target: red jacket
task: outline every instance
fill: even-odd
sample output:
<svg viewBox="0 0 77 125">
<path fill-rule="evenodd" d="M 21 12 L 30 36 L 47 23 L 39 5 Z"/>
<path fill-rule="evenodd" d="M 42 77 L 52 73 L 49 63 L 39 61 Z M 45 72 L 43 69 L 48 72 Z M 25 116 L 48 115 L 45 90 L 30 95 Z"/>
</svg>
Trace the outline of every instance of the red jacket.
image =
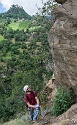
<svg viewBox="0 0 77 125">
<path fill-rule="evenodd" d="M 35 98 L 37 95 L 35 91 L 33 91 L 30 93 L 25 95 L 24 98 L 25 102 L 28 103 L 28 101 L 31 105 L 35 105 L 37 103 Z"/>
</svg>

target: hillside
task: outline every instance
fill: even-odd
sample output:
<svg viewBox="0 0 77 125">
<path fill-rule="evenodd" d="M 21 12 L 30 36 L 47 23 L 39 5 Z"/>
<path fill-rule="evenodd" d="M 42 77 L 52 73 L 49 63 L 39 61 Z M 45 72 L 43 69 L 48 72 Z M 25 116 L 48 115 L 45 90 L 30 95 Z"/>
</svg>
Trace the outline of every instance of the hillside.
<svg viewBox="0 0 77 125">
<path fill-rule="evenodd" d="M 26 10 L 22 9 L 24 8 L 17 5 L 12 5 L 8 11 L 2 14 L 0 14 L 0 17 L 8 18 L 19 19 L 23 19 L 27 20 L 31 19 L 31 16 L 24 11 Z"/>
<path fill-rule="evenodd" d="M 50 79 L 53 73 L 52 71 L 48 70 L 49 56 L 49 49 L 50 51 L 49 44 L 47 38 L 47 27 L 44 21 L 43 22 L 43 17 L 40 16 L 36 18 L 28 21 L 23 22 L 23 20 L 20 25 L 21 31 L 18 26 L 17 29 L 13 30 L 13 24 L 9 23 L 12 25 L 12 28 L 8 28 L 7 20 L 3 20 L 4 22 L 1 21 L 0 24 L 0 84 L 1 82 L 0 89 L 0 113 L 0 119 L 4 120 L 2 121 L 7 121 L 11 119 L 16 118 L 17 114 L 23 114 L 25 110 L 25 104 L 23 100 L 24 93 L 23 91 L 23 87 L 26 83 L 27 84 L 31 85 L 32 89 L 37 91 L 38 94 L 43 88 L 45 84 L 44 77 L 44 73 L 46 78 L 46 79 Z M 43 103 L 46 98 L 45 95 L 42 102 Z M 40 94 L 40 97 L 43 97 L 43 94 Z M 25 29 L 24 31 L 24 27 L 27 27 L 26 31 Z M 14 22 L 17 24 L 18 20 L 17 22 Z"/>
</svg>

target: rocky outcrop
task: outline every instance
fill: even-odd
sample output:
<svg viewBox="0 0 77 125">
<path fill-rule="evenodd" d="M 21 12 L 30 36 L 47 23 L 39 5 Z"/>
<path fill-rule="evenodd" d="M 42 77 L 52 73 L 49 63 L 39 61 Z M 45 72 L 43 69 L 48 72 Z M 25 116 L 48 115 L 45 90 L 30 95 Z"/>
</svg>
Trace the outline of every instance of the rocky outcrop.
<svg viewBox="0 0 77 125">
<path fill-rule="evenodd" d="M 62 4 L 66 2 L 68 0 L 56 0 L 54 1 L 60 4 Z"/>
<path fill-rule="evenodd" d="M 59 5 L 59 6 L 55 8 L 54 12 L 55 16 L 55 20 L 54 24 L 50 30 L 48 37 L 49 42 L 51 47 L 51 51 L 53 59 L 53 65 L 54 69 L 55 77 L 56 78 L 55 83 L 57 86 L 60 85 L 63 87 L 70 86 L 74 89 L 75 94 L 77 95 L 77 0 L 69 0 L 64 3 L 65 4 Z"/>
<path fill-rule="evenodd" d="M 66 112 L 61 115 L 57 117 L 53 116 L 52 117 L 49 115 L 47 113 L 43 120 L 44 123 L 42 124 L 42 121 L 40 125 L 73 125 L 77 125 L 77 104 L 75 104 L 71 106 Z M 46 122 L 44 122 L 44 121 L 45 121 Z"/>
<path fill-rule="evenodd" d="M 68 109 L 65 113 L 58 117 L 54 120 L 55 122 L 51 125 L 77 125 L 77 104 L 75 104 L 71 106 L 70 109 Z"/>
</svg>

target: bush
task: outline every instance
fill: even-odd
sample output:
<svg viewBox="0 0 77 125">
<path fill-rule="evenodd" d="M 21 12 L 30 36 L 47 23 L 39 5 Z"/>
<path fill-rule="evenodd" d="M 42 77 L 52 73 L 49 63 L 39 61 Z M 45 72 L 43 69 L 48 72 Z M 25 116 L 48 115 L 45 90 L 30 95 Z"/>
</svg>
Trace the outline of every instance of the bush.
<svg viewBox="0 0 77 125">
<path fill-rule="evenodd" d="M 67 88 L 67 90 L 65 91 L 61 88 L 59 87 L 57 90 L 56 96 L 55 97 L 53 101 L 53 105 L 51 110 L 51 114 L 55 116 L 61 115 L 63 113 L 69 109 L 72 104 L 74 104 L 75 100 L 75 96 L 72 88 Z"/>
</svg>

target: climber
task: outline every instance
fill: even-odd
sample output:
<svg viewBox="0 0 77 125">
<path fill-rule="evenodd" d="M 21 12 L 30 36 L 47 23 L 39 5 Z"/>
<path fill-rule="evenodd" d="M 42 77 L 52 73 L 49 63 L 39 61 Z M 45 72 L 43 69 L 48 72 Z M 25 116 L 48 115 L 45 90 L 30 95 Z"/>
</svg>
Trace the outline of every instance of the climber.
<svg viewBox="0 0 77 125">
<path fill-rule="evenodd" d="M 25 97 L 24 95 L 24 100 L 26 103 L 27 104 L 30 115 L 30 120 L 33 122 L 37 122 L 37 118 L 39 113 L 40 106 L 39 105 L 39 100 L 35 91 L 32 91 L 30 87 L 27 85 L 25 85 L 23 89 L 26 93 Z"/>
</svg>

